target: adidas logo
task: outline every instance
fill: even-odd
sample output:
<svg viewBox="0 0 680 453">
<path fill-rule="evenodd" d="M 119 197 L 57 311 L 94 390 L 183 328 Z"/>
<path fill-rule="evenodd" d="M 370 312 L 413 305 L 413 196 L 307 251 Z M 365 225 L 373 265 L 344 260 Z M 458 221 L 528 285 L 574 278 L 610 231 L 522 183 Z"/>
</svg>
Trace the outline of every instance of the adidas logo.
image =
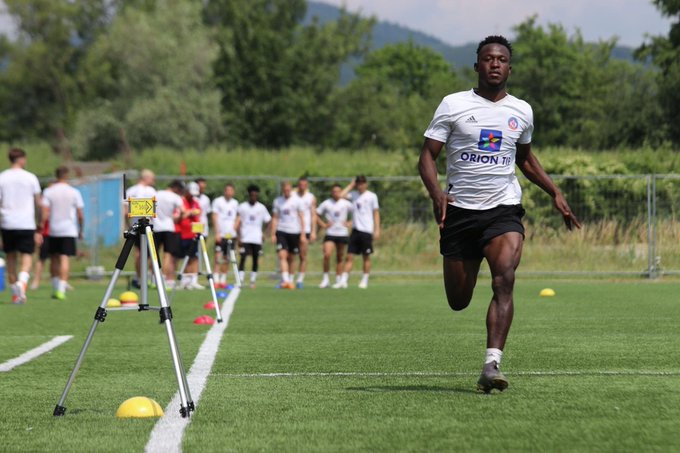
<svg viewBox="0 0 680 453">
<path fill-rule="evenodd" d="M 474 116 L 475 115 L 470 116 L 465 122 L 466 123 L 477 123 L 477 121 Z"/>
</svg>

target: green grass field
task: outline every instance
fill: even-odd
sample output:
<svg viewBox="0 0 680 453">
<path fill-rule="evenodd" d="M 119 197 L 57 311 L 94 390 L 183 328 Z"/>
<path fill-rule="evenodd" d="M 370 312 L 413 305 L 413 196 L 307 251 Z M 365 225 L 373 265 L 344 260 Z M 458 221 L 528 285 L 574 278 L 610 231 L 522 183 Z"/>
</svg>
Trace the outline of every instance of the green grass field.
<svg viewBox="0 0 680 453">
<path fill-rule="evenodd" d="M 506 393 L 477 394 L 474 386 L 483 361 L 485 331 L 484 318 L 490 295 L 489 280 L 481 279 L 471 308 L 458 314 L 447 309 L 440 280 L 397 281 L 374 278 L 368 290 L 318 290 L 311 279 L 304 291 L 279 291 L 263 278 L 257 290 L 244 289 L 238 299 L 205 389 L 184 438 L 183 451 L 678 451 L 680 444 L 676 431 L 680 413 L 680 368 L 677 282 L 532 280 L 520 278 L 516 287 L 516 314 L 502 366 L 511 383 Z M 77 289 L 65 303 L 50 301 L 46 289 L 31 293 L 27 306 L 11 306 L 7 290 L 0 305 L 0 364 L 58 335 L 75 335 L 71 341 L 28 363 L 0 375 L 4 411 L 0 417 L 1 451 L 143 451 L 156 419 L 123 420 L 113 417 L 119 403 L 132 396 L 146 395 L 166 406 L 176 389 L 166 336 L 156 313 L 115 312 L 100 326 L 66 403 L 66 417 L 51 416 L 102 296 L 105 285 L 76 281 Z M 180 348 L 188 369 L 209 327 L 191 324 L 197 315 L 212 314 L 201 307 L 209 298 L 208 291 L 179 293 L 173 305 Z M 538 291 L 548 285 L 557 291 L 555 298 L 539 298 Z"/>
</svg>

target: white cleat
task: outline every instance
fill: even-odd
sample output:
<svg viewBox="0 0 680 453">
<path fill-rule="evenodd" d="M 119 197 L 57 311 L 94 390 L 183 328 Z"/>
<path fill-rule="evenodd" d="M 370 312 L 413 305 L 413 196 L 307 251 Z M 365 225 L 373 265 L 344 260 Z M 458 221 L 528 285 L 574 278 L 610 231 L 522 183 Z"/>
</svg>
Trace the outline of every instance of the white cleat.
<svg viewBox="0 0 680 453">
<path fill-rule="evenodd" d="M 202 290 L 206 287 L 197 283 L 190 283 L 184 287 L 186 287 L 186 289 L 195 290 Z"/>
<path fill-rule="evenodd" d="M 368 282 L 362 281 L 361 281 L 358 286 L 358 288 L 363 289 L 367 289 L 368 285 Z"/>
<path fill-rule="evenodd" d="M 348 286 L 346 282 L 339 282 L 332 285 L 333 290 L 334 289 L 346 289 Z"/>
<path fill-rule="evenodd" d="M 324 288 L 328 288 L 329 286 L 329 282 L 327 281 L 323 281 L 319 286 L 319 288 L 324 289 Z"/>
</svg>

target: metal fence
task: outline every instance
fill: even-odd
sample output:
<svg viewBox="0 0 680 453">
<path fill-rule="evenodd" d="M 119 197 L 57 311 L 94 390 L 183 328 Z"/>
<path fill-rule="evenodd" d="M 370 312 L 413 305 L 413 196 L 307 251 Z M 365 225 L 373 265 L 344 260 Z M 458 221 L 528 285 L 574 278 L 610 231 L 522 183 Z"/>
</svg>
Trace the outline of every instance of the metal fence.
<svg viewBox="0 0 680 453">
<path fill-rule="evenodd" d="M 527 212 L 525 219 L 527 230 L 523 263 L 520 271 L 528 273 L 590 276 L 597 275 L 631 275 L 654 278 L 664 275 L 680 274 L 680 175 L 632 175 L 566 176 L 556 175 L 552 177 L 564 193 L 572 209 L 583 224 L 583 229 L 568 233 L 552 204 L 552 200 L 537 187 L 522 179 L 523 203 Z M 432 220 L 431 203 L 418 176 L 369 177 L 369 188 L 379 196 L 382 220 L 386 231 L 392 229 L 395 235 L 407 225 L 419 233 L 431 237 L 431 242 L 436 245 L 438 232 Z M 102 262 L 100 249 L 107 246 L 103 238 L 120 232 L 116 229 L 120 223 L 111 216 L 119 216 L 120 201 L 120 186 L 111 185 L 107 190 L 115 195 L 85 197 L 86 204 L 91 203 L 95 216 L 88 216 L 88 221 L 97 223 L 95 231 L 85 235 L 85 251 L 89 264 L 111 270 L 113 262 Z M 288 178 L 276 176 L 204 176 L 208 184 L 207 194 L 212 198 L 220 196 L 227 181 L 236 185 L 236 199 L 244 200 L 246 186 L 253 183 L 261 187 L 260 200 L 269 207 L 280 191 L 280 183 Z M 327 197 L 333 183 L 348 184 L 351 179 L 347 177 L 309 177 L 310 189 L 320 202 Z M 172 175 L 162 175 L 156 177 L 158 189 L 164 187 L 172 180 L 190 178 Z M 439 272 L 438 266 L 415 270 L 408 267 L 395 270 L 404 273 Z M 119 176 L 102 178 L 121 180 Z"/>
</svg>

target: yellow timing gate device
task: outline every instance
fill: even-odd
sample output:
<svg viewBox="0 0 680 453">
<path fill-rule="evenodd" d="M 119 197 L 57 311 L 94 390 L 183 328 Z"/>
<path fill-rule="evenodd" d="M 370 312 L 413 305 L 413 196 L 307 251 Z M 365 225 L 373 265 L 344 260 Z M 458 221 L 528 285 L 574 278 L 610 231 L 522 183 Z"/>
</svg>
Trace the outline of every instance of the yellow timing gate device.
<svg viewBox="0 0 680 453">
<path fill-rule="evenodd" d="M 202 234 L 204 231 L 204 224 L 199 222 L 193 222 L 191 225 L 191 229 L 192 233 L 197 234 Z"/>
<path fill-rule="evenodd" d="M 129 196 L 127 200 L 129 207 L 128 214 L 128 218 L 156 218 L 156 197 L 148 198 L 129 198 Z"/>
</svg>

